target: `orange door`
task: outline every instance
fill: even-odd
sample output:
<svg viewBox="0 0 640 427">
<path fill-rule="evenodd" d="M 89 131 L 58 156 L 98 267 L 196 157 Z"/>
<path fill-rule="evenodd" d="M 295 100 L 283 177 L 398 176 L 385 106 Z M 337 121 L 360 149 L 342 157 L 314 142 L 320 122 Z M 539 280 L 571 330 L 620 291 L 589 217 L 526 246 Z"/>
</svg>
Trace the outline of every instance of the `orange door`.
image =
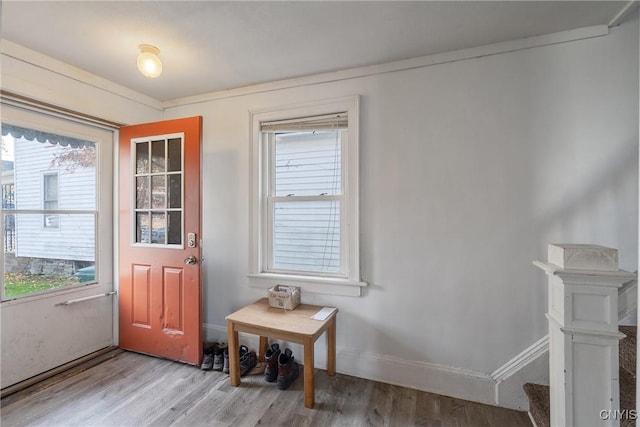
<svg viewBox="0 0 640 427">
<path fill-rule="evenodd" d="M 122 127 L 120 131 L 119 159 L 119 344 L 121 348 L 198 365 L 202 352 L 201 332 L 200 201 L 200 168 L 201 116 L 153 123 Z"/>
</svg>

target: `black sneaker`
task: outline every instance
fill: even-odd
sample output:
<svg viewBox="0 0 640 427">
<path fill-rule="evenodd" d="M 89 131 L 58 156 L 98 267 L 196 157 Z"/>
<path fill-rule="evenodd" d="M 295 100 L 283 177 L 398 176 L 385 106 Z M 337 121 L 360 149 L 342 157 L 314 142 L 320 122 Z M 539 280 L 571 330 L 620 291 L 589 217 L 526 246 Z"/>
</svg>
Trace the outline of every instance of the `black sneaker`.
<svg viewBox="0 0 640 427">
<path fill-rule="evenodd" d="M 229 374 L 229 359 L 228 348 L 225 348 L 223 351 L 223 373 Z"/>
<path fill-rule="evenodd" d="M 286 390 L 294 380 L 298 377 L 299 369 L 297 362 L 295 361 L 291 350 L 287 348 L 284 352 L 281 353 L 278 359 L 278 364 L 277 385 L 280 390 Z"/>
<path fill-rule="evenodd" d="M 240 356 L 240 376 L 245 376 L 250 370 L 256 366 L 258 360 L 255 351 L 250 351 Z"/>
<path fill-rule="evenodd" d="M 203 358 L 201 366 L 201 370 L 211 370 L 213 366 L 214 356 L 214 347 L 218 344 L 214 343 L 205 343 L 203 351 Z"/>
<path fill-rule="evenodd" d="M 228 346 L 224 343 L 220 343 L 215 346 L 213 352 L 213 360 L 212 369 L 218 371 L 223 371 L 225 364 L 225 352 Z M 228 368 L 228 352 L 227 354 L 227 370 Z"/>
<path fill-rule="evenodd" d="M 229 351 L 228 347 L 223 349 L 223 372 L 228 374 L 229 372 Z M 239 357 L 242 362 L 243 357 L 246 356 L 249 352 L 248 347 L 242 344 L 239 348 Z"/>
<path fill-rule="evenodd" d="M 265 381 L 270 382 L 276 381 L 278 374 L 278 359 L 281 353 L 278 343 L 273 343 L 270 348 L 266 350 L 265 357 L 265 363 L 266 365 L 264 375 Z"/>
</svg>

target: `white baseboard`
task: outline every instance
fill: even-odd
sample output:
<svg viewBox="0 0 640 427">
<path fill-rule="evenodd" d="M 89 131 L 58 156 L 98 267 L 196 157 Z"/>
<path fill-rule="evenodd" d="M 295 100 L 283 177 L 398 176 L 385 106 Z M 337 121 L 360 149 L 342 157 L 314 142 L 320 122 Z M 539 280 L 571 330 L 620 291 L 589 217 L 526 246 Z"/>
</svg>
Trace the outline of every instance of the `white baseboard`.
<svg viewBox="0 0 640 427">
<path fill-rule="evenodd" d="M 431 363 L 406 360 L 400 358 L 370 353 L 365 353 L 352 349 L 338 349 L 336 356 L 336 371 L 340 373 L 357 377 L 411 388 L 477 402 L 495 405 L 495 384 L 489 375 L 477 372 Z M 226 327 L 209 324 L 203 324 L 204 339 L 210 341 L 227 341 L 227 332 Z M 240 333 L 239 338 L 240 342 L 253 348 L 257 348 L 259 340 L 256 335 Z M 317 367 L 324 370 L 326 361 L 324 355 L 316 354 Z M 295 354 L 303 355 L 301 347 L 293 346 Z"/>
<path fill-rule="evenodd" d="M 345 374 L 367 379 L 411 388 L 472 401 L 494 405 L 494 390 L 495 384 L 488 374 L 431 363 L 406 360 L 400 358 L 370 353 L 364 353 L 351 350 L 340 350 L 337 355 L 337 371 Z"/>
</svg>

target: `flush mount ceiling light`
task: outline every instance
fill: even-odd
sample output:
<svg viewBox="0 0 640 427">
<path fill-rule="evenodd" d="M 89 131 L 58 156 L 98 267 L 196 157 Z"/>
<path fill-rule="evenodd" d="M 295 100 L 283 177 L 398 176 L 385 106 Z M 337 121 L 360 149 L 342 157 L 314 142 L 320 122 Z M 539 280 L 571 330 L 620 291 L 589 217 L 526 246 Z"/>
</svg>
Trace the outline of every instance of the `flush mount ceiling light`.
<svg viewBox="0 0 640 427">
<path fill-rule="evenodd" d="M 158 55 L 160 53 L 159 49 L 154 46 L 146 44 L 141 44 L 139 48 L 141 52 L 137 58 L 137 67 L 141 74 L 149 78 L 155 78 L 161 75 L 162 71 L 162 63 Z"/>
</svg>

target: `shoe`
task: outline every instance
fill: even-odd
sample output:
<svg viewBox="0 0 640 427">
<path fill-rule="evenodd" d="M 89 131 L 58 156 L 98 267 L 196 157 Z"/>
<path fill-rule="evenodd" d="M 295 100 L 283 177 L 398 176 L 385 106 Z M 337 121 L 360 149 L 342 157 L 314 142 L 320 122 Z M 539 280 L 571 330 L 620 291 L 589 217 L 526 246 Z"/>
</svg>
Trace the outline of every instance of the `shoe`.
<svg viewBox="0 0 640 427">
<path fill-rule="evenodd" d="M 213 362 L 212 369 L 218 371 L 223 371 L 224 367 L 224 353 L 228 346 L 224 343 L 220 343 L 215 346 L 213 352 Z M 227 370 L 228 368 L 228 359 L 227 361 Z M 228 357 L 228 352 L 227 355 Z"/>
<path fill-rule="evenodd" d="M 201 370 L 211 370 L 213 366 L 214 356 L 214 347 L 218 344 L 214 343 L 205 343 L 203 351 L 203 358 L 201 366 Z"/>
<path fill-rule="evenodd" d="M 295 361 L 291 350 L 287 348 L 282 352 L 278 358 L 278 364 L 277 385 L 280 390 L 286 390 L 294 380 L 298 377 L 299 369 L 297 362 Z"/>
<path fill-rule="evenodd" d="M 228 374 L 229 372 L 229 351 L 228 347 L 223 350 L 223 372 Z M 239 348 L 239 354 L 240 360 L 249 353 L 248 349 L 245 345 L 241 345 Z"/>
<path fill-rule="evenodd" d="M 258 359 L 256 353 L 253 351 L 249 351 L 240 356 L 240 376 L 244 376 L 252 370 L 257 364 Z"/>
<path fill-rule="evenodd" d="M 266 366 L 265 368 L 264 375 L 265 381 L 270 382 L 276 381 L 278 374 L 278 359 L 281 353 L 278 343 L 273 343 L 269 349 L 265 353 L 265 362 Z"/>
<path fill-rule="evenodd" d="M 229 372 L 229 359 L 228 348 L 225 348 L 223 351 L 223 368 L 222 372 L 228 374 Z"/>
<path fill-rule="evenodd" d="M 203 370 L 211 370 L 213 366 L 213 355 L 211 354 L 204 354 L 201 366 L 202 371 Z"/>
</svg>

